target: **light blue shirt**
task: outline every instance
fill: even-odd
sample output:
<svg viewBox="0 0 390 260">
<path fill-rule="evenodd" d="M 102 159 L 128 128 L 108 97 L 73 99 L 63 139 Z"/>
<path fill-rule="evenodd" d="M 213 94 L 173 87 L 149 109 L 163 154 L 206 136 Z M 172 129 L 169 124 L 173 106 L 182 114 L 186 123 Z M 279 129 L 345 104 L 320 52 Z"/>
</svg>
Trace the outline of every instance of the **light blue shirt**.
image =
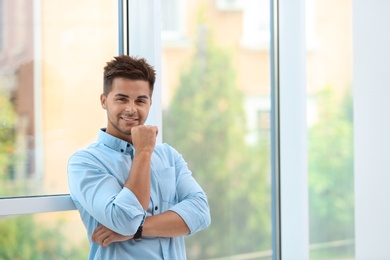
<svg viewBox="0 0 390 260">
<path fill-rule="evenodd" d="M 127 188 L 123 186 L 128 177 L 131 167 L 134 148 L 131 144 L 108 134 L 102 128 L 98 135 L 98 140 L 84 149 L 78 151 L 70 157 L 68 164 L 68 178 L 71 197 L 80 213 L 83 222 L 86 227 L 90 244 L 90 252 L 89 259 L 104 259 L 111 260 L 134 259 L 138 260 L 143 259 L 174 259 L 181 260 L 186 259 L 184 237 L 165 238 L 157 237 L 142 237 L 142 241 L 135 241 L 131 239 L 127 241 L 113 243 L 106 247 L 91 242 L 91 237 L 95 228 L 101 224 L 114 231 L 123 235 L 133 235 L 146 217 L 163 213 L 169 210 L 177 213 L 184 220 L 192 234 L 206 228 L 210 225 L 210 213 L 206 195 L 193 177 L 181 155 L 173 148 L 166 144 L 156 145 L 152 156 L 151 169 L 151 187 L 149 209 L 145 212 L 134 194 Z"/>
</svg>

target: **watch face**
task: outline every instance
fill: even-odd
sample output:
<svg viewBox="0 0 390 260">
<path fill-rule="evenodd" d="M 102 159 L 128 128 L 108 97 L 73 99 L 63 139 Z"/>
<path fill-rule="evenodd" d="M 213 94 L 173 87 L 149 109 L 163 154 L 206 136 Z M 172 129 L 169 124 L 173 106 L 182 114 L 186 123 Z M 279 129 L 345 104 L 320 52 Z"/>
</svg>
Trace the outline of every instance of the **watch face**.
<svg viewBox="0 0 390 260">
<path fill-rule="evenodd" d="M 144 227 L 140 226 L 139 227 L 136 233 L 134 234 L 133 239 L 136 241 L 140 241 L 142 236 L 142 228 Z"/>
</svg>

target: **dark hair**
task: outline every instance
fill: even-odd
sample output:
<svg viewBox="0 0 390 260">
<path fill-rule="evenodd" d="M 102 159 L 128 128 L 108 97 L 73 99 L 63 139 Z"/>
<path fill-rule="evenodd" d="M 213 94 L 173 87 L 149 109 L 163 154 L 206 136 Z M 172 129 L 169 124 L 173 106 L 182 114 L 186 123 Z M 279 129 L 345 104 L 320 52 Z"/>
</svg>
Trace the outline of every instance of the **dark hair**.
<svg viewBox="0 0 390 260">
<path fill-rule="evenodd" d="M 106 96 L 112 89 L 112 82 L 114 79 L 119 77 L 134 80 L 144 80 L 149 82 L 150 92 L 153 93 L 154 86 L 156 74 L 155 70 L 152 66 L 148 64 L 146 60 L 143 58 L 132 57 L 124 55 L 119 55 L 121 56 L 114 57 L 114 59 L 108 62 L 104 69 L 104 81 L 103 92 Z"/>
</svg>

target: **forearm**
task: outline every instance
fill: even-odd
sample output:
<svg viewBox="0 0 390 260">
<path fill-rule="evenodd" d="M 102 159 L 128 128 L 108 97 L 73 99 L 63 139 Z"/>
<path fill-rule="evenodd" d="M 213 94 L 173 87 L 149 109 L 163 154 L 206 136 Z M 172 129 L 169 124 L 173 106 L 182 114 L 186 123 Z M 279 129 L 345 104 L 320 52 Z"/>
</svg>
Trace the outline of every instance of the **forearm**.
<svg viewBox="0 0 390 260">
<path fill-rule="evenodd" d="M 147 217 L 144 224 L 143 229 L 143 236 L 169 237 L 174 237 L 186 235 L 190 233 L 190 231 L 188 227 L 182 218 L 176 213 L 172 211 L 168 211 L 161 214 L 153 216 Z"/>
<path fill-rule="evenodd" d="M 89 154 L 84 152 L 80 152 L 69 159 L 68 172 L 68 180 L 72 199 L 84 220 L 91 216 L 99 223 L 108 227 L 112 230 L 126 235 L 133 234 L 145 217 L 145 211 L 139 202 L 137 197 L 130 189 L 121 187 L 114 175 L 109 172 L 102 174 L 106 169 L 100 166 L 96 159 Z M 88 222 L 90 227 L 93 228 L 92 222 Z"/>
<path fill-rule="evenodd" d="M 149 204 L 150 198 L 150 177 L 151 153 L 145 152 L 137 153 L 134 157 L 130 172 L 129 177 L 125 183 L 124 186 L 130 189 L 136 196 L 138 200 L 142 206 L 144 210 L 147 210 Z"/>
</svg>

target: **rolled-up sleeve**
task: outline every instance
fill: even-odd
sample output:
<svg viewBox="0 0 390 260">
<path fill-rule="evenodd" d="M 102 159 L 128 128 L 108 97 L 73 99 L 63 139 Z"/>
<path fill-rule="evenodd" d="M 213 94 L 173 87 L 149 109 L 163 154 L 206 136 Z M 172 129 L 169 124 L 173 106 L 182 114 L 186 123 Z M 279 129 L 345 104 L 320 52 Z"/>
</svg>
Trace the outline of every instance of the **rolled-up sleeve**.
<svg viewBox="0 0 390 260">
<path fill-rule="evenodd" d="M 189 235 L 193 234 L 206 228 L 210 225 L 211 221 L 210 216 L 209 205 L 208 207 L 207 199 L 205 194 L 200 193 L 196 194 L 190 195 L 182 201 L 171 208 L 169 210 L 176 212 L 184 221 L 187 225 L 190 231 Z"/>
<path fill-rule="evenodd" d="M 68 180 L 71 194 L 73 199 L 77 201 L 76 206 L 79 204 L 99 223 L 116 232 L 123 235 L 131 235 L 135 233 L 140 225 L 145 219 L 146 213 L 132 191 L 127 188 L 120 185 L 118 181 L 95 156 L 85 151 L 79 151 L 70 158 L 68 164 Z"/>
</svg>

